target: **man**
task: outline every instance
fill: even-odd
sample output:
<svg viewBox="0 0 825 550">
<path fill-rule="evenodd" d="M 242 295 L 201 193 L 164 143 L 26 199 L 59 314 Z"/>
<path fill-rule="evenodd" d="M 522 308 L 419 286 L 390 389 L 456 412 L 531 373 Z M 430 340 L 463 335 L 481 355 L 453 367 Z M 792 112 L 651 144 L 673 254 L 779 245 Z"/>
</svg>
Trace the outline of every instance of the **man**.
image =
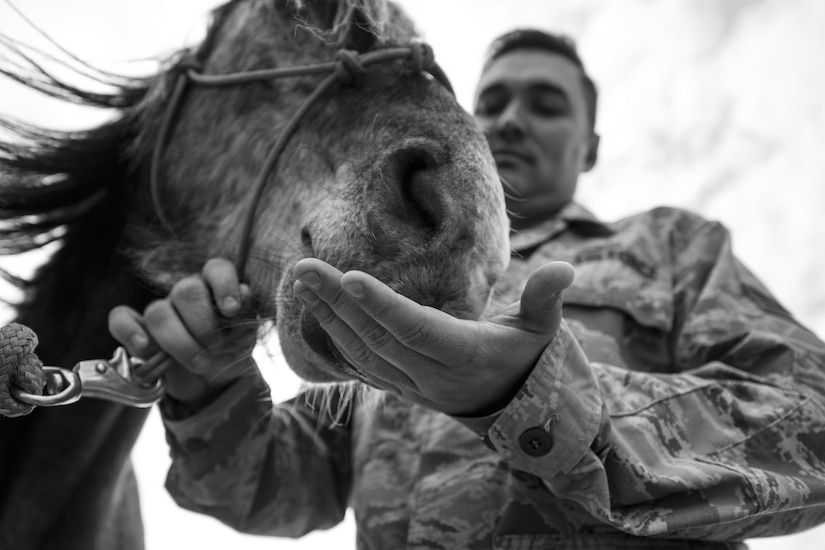
<svg viewBox="0 0 825 550">
<path fill-rule="evenodd" d="M 493 46 L 479 83 L 475 105 L 475 116 L 485 131 L 499 171 L 511 189 L 507 197 L 508 210 L 513 213 L 510 226 L 517 231 L 536 226 L 551 219 L 573 200 L 579 174 L 592 168 L 596 163 L 599 140 L 595 127 L 597 95 L 595 86 L 585 72 L 572 44 L 562 38 L 535 32 L 521 32 L 503 37 Z"/>
<path fill-rule="evenodd" d="M 358 366 L 370 384 L 387 391 L 381 406 L 340 405 L 353 418 L 342 426 L 320 425 L 320 412 L 299 399 L 289 407 L 272 407 L 256 372 L 209 387 L 208 376 L 228 363 L 191 339 L 218 327 L 218 316 L 234 316 L 242 291 L 228 262 L 214 260 L 185 284 L 197 286 L 211 300 L 195 306 L 175 294 L 145 312 L 146 330 L 133 313 L 115 310 L 109 327 L 138 356 L 151 351 L 154 339 L 181 364 L 170 381 L 171 396 L 186 402 L 182 412 L 166 405 L 165 416 L 173 457 L 168 488 L 182 506 L 215 516 L 243 531 L 294 536 L 341 521 L 347 505 L 355 509 L 361 548 L 733 548 L 746 538 L 794 532 L 825 521 L 825 345 L 793 319 L 733 256 L 725 228 L 686 212 L 662 208 L 607 225 L 573 202 L 578 175 L 595 164 L 599 140 L 595 132 L 596 92 L 570 42 L 538 31 L 515 31 L 494 43 L 479 84 L 475 111 L 508 188 L 514 258 L 496 290 L 500 303 L 519 301 L 484 322 L 460 320 L 406 300 L 363 272 L 343 273 L 316 259 L 301 260 L 295 268 L 295 290 L 344 355 L 362 358 Z M 187 326 L 187 311 L 209 316 L 212 300 L 221 307 L 206 326 Z"/>
</svg>

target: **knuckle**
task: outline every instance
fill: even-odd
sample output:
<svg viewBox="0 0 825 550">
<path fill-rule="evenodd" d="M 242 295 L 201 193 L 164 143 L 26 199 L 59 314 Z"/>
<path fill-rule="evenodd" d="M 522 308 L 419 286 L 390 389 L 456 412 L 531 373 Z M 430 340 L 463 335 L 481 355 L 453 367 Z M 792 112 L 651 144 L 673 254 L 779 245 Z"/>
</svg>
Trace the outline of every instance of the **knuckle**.
<svg viewBox="0 0 825 550">
<path fill-rule="evenodd" d="M 349 305 L 349 298 L 344 293 L 340 291 L 336 291 L 331 294 L 329 304 L 334 309 L 342 309 Z"/>
<path fill-rule="evenodd" d="M 383 327 L 377 324 L 370 323 L 359 332 L 364 343 L 371 348 L 384 348 L 391 344 L 394 339 L 392 335 Z"/>
<path fill-rule="evenodd" d="M 114 320 L 118 320 L 118 321 L 130 318 L 131 308 L 123 305 L 119 305 L 114 307 L 110 310 L 108 318 L 110 322 Z"/>
<path fill-rule="evenodd" d="M 201 276 L 212 286 L 217 287 L 219 291 L 223 291 L 237 284 L 237 277 L 234 265 L 229 260 L 222 258 L 212 258 L 205 263 Z"/>
<path fill-rule="evenodd" d="M 184 278 L 175 284 L 170 292 L 170 298 L 175 302 L 189 302 L 201 300 L 208 296 L 208 291 L 204 282 L 200 277 L 193 276 Z"/>
<path fill-rule="evenodd" d="M 337 317 L 333 310 L 328 307 L 324 307 L 323 302 L 312 309 L 311 313 L 318 321 L 320 324 L 328 326 L 333 325 L 337 321 Z"/>
<path fill-rule="evenodd" d="M 430 339 L 430 331 L 428 325 L 420 321 L 416 321 L 404 330 L 400 331 L 398 338 L 400 342 L 410 347 L 417 347 L 426 344 Z"/>
<path fill-rule="evenodd" d="M 135 328 L 136 323 L 131 309 L 126 306 L 117 306 L 109 312 L 108 319 L 108 326 L 110 331 L 122 334 Z"/>
<path fill-rule="evenodd" d="M 349 356 L 357 365 L 362 366 L 371 364 L 376 356 L 369 347 L 361 343 L 357 344 L 354 344 L 348 347 L 347 352 Z"/>
<path fill-rule="evenodd" d="M 228 260 L 224 258 L 220 257 L 210 258 L 204 265 L 202 271 L 203 275 L 208 273 L 213 274 L 223 273 L 227 271 L 232 269 L 232 263 Z"/>
<path fill-rule="evenodd" d="M 387 303 L 383 303 L 375 306 L 371 309 L 370 316 L 378 320 L 382 320 L 391 319 L 395 309 L 395 304 Z"/>
<path fill-rule="evenodd" d="M 159 325 L 165 323 L 169 318 L 171 314 L 171 308 L 169 302 L 166 300 L 155 300 L 146 307 L 144 311 L 144 317 L 149 324 Z"/>
</svg>

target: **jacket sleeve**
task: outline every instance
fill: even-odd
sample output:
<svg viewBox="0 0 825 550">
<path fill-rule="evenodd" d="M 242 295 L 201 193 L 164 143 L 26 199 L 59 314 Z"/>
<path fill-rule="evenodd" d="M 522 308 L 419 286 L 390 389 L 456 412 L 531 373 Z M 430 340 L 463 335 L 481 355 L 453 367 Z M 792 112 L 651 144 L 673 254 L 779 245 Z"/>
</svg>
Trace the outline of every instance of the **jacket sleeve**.
<svg viewBox="0 0 825 550">
<path fill-rule="evenodd" d="M 718 223 L 696 223 L 683 238 L 673 239 L 673 292 L 676 305 L 670 341 L 673 366 L 669 373 L 640 372 L 588 359 L 566 324 L 547 348 L 529 379 L 487 432 L 492 445 L 515 468 L 539 476 L 553 494 L 582 504 L 595 516 L 617 528 L 635 535 L 730 540 L 794 533 L 825 521 L 825 344 L 795 321 L 733 256 L 728 232 Z"/>
<path fill-rule="evenodd" d="M 303 393 L 289 402 L 273 405 L 268 387 L 258 373 L 236 382 L 205 408 L 193 415 L 176 421 L 168 405 L 161 408 L 173 460 L 167 479 L 167 489 L 178 504 L 187 509 L 212 516 L 238 530 L 246 533 L 298 537 L 312 530 L 327 528 L 340 522 L 345 515 L 351 478 L 350 435 L 347 427 L 336 424 L 325 415 L 333 413 L 328 408 L 343 402 L 330 394 Z M 339 414 L 346 415 L 348 411 L 338 410 Z"/>
</svg>

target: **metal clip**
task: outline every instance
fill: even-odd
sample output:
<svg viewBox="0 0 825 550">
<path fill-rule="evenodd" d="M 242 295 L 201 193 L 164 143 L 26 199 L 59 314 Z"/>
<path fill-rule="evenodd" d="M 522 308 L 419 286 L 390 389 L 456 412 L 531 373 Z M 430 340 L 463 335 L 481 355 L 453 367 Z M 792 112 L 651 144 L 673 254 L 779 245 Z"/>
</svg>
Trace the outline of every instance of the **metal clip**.
<svg viewBox="0 0 825 550">
<path fill-rule="evenodd" d="M 151 384 L 141 384 L 132 377 L 132 369 L 142 363 L 139 359 L 129 357 L 125 349 L 119 346 L 110 360 L 89 360 L 78 362 L 71 371 L 54 367 L 44 366 L 48 380 L 46 388 L 47 395 L 36 395 L 14 388 L 10 389 L 12 394 L 19 401 L 38 406 L 54 406 L 74 403 L 82 396 L 102 399 L 135 407 L 150 407 L 162 397 L 165 389 L 161 379 Z"/>
<path fill-rule="evenodd" d="M 76 373 L 58 367 L 48 366 L 43 366 L 47 381 L 42 395 L 28 393 L 14 386 L 10 386 L 10 393 L 17 400 L 30 405 L 41 406 L 52 406 L 72 404 L 81 398 L 81 382 Z"/>
</svg>

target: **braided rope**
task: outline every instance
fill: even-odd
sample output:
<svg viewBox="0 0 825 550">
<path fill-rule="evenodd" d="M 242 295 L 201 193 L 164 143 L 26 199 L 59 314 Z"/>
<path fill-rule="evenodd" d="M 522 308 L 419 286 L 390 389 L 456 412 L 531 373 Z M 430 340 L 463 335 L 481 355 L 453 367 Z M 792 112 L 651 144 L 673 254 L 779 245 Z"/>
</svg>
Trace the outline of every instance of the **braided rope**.
<svg viewBox="0 0 825 550">
<path fill-rule="evenodd" d="M 28 414 L 33 410 L 34 406 L 20 402 L 11 395 L 11 386 L 13 385 L 30 394 L 41 395 L 46 384 L 46 377 L 42 368 L 42 363 L 33 352 L 38 343 L 37 337 L 28 327 L 15 323 L 0 327 L 0 415 L 7 417 L 16 417 Z"/>
</svg>

